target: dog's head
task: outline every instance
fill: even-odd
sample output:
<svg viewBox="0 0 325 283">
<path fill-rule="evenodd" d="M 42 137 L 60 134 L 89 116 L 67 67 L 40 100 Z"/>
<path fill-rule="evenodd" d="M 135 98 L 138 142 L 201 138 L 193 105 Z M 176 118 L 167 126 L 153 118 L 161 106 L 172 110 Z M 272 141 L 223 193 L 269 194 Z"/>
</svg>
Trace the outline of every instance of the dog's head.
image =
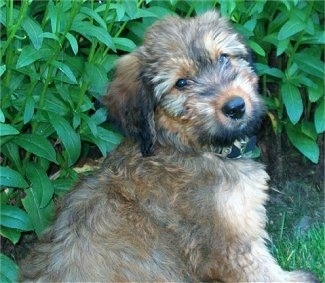
<svg viewBox="0 0 325 283">
<path fill-rule="evenodd" d="M 111 84 L 104 101 L 109 110 L 109 116 L 119 124 L 125 134 L 135 139 L 140 143 L 142 155 L 151 155 L 155 143 L 166 146 L 172 146 L 181 151 L 194 151 L 211 149 L 231 144 L 235 139 L 251 134 L 259 123 L 263 107 L 257 92 L 257 77 L 251 66 L 250 53 L 240 36 L 232 30 L 227 21 L 216 12 L 211 11 L 195 18 L 183 19 L 176 17 L 168 17 L 154 24 L 146 34 L 143 45 L 136 51 L 123 57 L 118 61 L 115 78 Z"/>
</svg>

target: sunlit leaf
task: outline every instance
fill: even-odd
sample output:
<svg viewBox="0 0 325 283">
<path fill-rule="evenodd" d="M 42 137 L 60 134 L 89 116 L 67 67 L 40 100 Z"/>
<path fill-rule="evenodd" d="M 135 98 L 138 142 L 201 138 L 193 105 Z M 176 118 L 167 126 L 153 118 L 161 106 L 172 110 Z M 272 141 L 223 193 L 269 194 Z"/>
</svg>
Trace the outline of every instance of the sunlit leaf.
<svg viewBox="0 0 325 283">
<path fill-rule="evenodd" d="M 136 47 L 136 46 L 133 41 L 127 38 L 113 38 L 114 43 L 117 49 L 124 51 L 130 52 L 134 50 Z"/>
<path fill-rule="evenodd" d="M 286 108 L 287 113 L 291 122 L 295 124 L 299 121 L 301 116 L 303 112 L 303 105 L 301 96 L 298 88 L 295 86 L 291 84 L 287 83 L 283 83 L 281 87 L 281 95 Z"/>
<path fill-rule="evenodd" d="M 29 17 L 28 17 L 26 18 L 25 18 L 22 24 L 23 29 L 25 30 L 35 49 L 38 50 L 41 48 L 43 41 L 43 32 L 42 28 L 38 22 Z"/>
<path fill-rule="evenodd" d="M 15 206 L 7 205 L 1 205 L 0 212 L 1 225 L 5 226 L 6 227 L 13 228 L 25 231 L 30 231 L 34 228 L 30 219 L 26 212 L 19 208 Z"/>
<path fill-rule="evenodd" d="M 15 128 L 12 126 L 8 124 L 0 123 L 0 136 L 12 135 L 16 135 L 19 134 L 19 131 Z"/>
<path fill-rule="evenodd" d="M 0 78 L 6 70 L 6 65 L 4 64 L 2 65 L 0 65 Z"/>
<path fill-rule="evenodd" d="M 314 117 L 314 121 L 317 134 L 318 133 L 323 133 L 325 130 L 325 106 L 324 99 L 322 99 L 320 103 L 318 105 L 315 111 Z"/>
<path fill-rule="evenodd" d="M 27 183 L 22 175 L 18 172 L 10 168 L 6 167 L 0 166 L 0 185 L 3 187 L 25 188 L 29 187 L 28 186 L 28 183 Z"/>
<path fill-rule="evenodd" d="M 18 281 L 19 269 L 16 263 L 10 258 L 2 253 L 0 253 L 0 267 L 1 265 L 0 272 L 0 282 L 16 282 Z"/>
<path fill-rule="evenodd" d="M 71 30 L 75 31 L 81 34 L 85 37 L 90 39 L 95 38 L 106 45 L 108 47 L 115 51 L 116 51 L 116 48 L 110 35 L 107 31 L 106 29 L 92 25 L 90 22 L 80 21 L 75 21 L 72 25 Z"/>
<path fill-rule="evenodd" d="M 66 36 L 66 37 L 68 40 L 70 44 L 71 48 L 75 55 L 78 53 L 78 43 L 76 39 L 71 33 L 67 33 Z"/>
<path fill-rule="evenodd" d="M 80 12 L 81 12 L 87 15 L 91 18 L 95 20 L 99 25 L 105 29 L 106 29 L 106 23 L 100 16 L 97 12 L 92 9 L 91 9 L 87 7 L 81 7 Z"/>
<path fill-rule="evenodd" d="M 24 112 L 23 116 L 23 120 L 24 124 L 27 124 L 32 118 L 34 114 L 35 104 L 34 98 L 31 96 L 27 96 L 26 98 Z"/>
<path fill-rule="evenodd" d="M 278 39 L 281 41 L 286 39 L 294 35 L 303 30 L 304 30 L 305 26 L 306 25 L 297 18 L 295 17 L 293 18 L 288 20 L 281 28 L 278 34 Z"/>
</svg>

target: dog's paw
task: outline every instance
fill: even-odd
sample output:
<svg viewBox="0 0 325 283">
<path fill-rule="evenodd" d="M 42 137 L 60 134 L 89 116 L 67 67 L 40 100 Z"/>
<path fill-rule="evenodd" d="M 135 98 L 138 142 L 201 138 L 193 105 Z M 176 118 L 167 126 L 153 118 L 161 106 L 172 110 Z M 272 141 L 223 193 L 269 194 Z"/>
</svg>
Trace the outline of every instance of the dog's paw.
<svg viewBox="0 0 325 283">
<path fill-rule="evenodd" d="M 301 283 L 305 282 L 314 283 L 320 283 L 320 281 L 311 273 L 305 271 L 297 270 L 298 271 L 287 272 L 286 275 L 285 282 L 292 282 Z"/>
</svg>

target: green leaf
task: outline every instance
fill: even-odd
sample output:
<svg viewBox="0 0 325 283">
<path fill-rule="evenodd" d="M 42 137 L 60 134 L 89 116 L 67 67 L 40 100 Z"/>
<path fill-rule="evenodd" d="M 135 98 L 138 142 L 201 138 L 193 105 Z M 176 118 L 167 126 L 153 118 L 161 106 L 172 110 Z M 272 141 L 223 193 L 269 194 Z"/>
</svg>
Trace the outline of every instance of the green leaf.
<svg viewBox="0 0 325 283">
<path fill-rule="evenodd" d="M 47 228 L 50 223 L 54 213 L 54 204 L 52 200 L 49 203 L 46 207 L 42 208 L 41 209 L 40 204 L 38 201 L 38 196 L 36 191 L 32 188 L 26 191 L 26 196 L 22 201 L 23 205 L 29 216 L 31 221 L 35 227 L 35 231 L 39 237 L 46 228 Z"/>
<path fill-rule="evenodd" d="M 0 136 L 15 135 L 19 134 L 19 131 L 15 128 L 12 126 L 8 124 L 0 123 Z"/>
<path fill-rule="evenodd" d="M 317 83 L 315 87 L 308 87 L 308 97 L 311 102 L 315 102 L 319 100 L 324 94 L 324 87 L 321 82 L 318 85 Z"/>
<path fill-rule="evenodd" d="M 35 49 L 38 50 L 41 48 L 43 40 L 43 31 L 39 23 L 29 17 L 28 17 L 23 21 L 22 26 L 24 30 L 25 30 Z"/>
<path fill-rule="evenodd" d="M 247 21 L 244 25 L 245 28 L 250 31 L 253 32 L 256 26 L 257 20 L 255 19 L 251 19 Z"/>
<path fill-rule="evenodd" d="M 109 55 L 106 55 L 102 63 L 101 64 L 101 65 L 104 69 L 106 73 L 108 73 L 114 68 L 116 60 L 117 61 L 119 57 L 120 56 L 115 55 L 107 54 Z"/>
<path fill-rule="evenodd" d="M 53 55 L 53 51 L 51 48 L 42 46 L 42 48 L 38 50 L 33 47 L 33 46 L 30 45 L 23 48 L 17 62 L 16 67 L 18 69 L 33 63 L 34 62 L 38 60 L 47 58 Z"/>
<path fill-rule="evenodd" d="M 117 145 L 121 142 L 122 138 L 122 136 L 117 133 L 98 126 L 97 128 L 98 134 L 96 137 L 90 134 L 85 134 L 83 137 L 84 139 L 89 141 L 97 145 L 103 156 L 106 156 L 107 152 L 109 152 L 116 148 Z"/>
<path fill-rule="evenodd" d="M 0 282 L 4 282 L 2 283 L 9 282 L 16 282 L 18 281 L 18 277 L 19 269 L 15 262 L 13 260 L 2 253 L 0 253 L 0 267 L 1 265 L 0 272 Z"/>
<path fill-rule="evenodd" d="M 37 195 L 38 199 L 39 207 L 43 208 L 48 205 L 53 196 L 54 190 L 53 186 L 46 173 L 43 168 L 38 165 L 39 164 L 32 163 L 28 163 L 26 167 L 26 175 L 29 180 L 30 180 L 31 184 L 31 186 L 34 190 Z"/>
<path fill-rule="evenodd" d="M 290 41 L 289 39 L 284 39 L 286 40 L 280 40 L 276 46 L 277 46 L 277 48 L 276 55 L 279 56 L 284 53 L 287 49 L 289 45 Z"/>
<path fill-rule="evenodd" d="M 81 144 L 80 137 L 71 126 L 64 118 L 57 114 L 52 112 L 48 112 L 49 120 L 51 124 L 57 133 L 57 134 L 61 141 L 66 151 L 67 156 L 68 166 L 70 166 L 74 164 L 78 159 L 80 155 L 81 149 Z"/>
<path fill-rule="evenodd" d="M 92 9 L 91 9 L 87 7 L 81 7 L 80 12 L 84 13 L 84 14 L 89 16 L 91 18 L 95 20 L 99 25 L 105 29 L 106 29 L 106 23 L 100 16 L 97 12 Z"/>
<path fill-rule="evenodd" d="M 135 0 L 127 0 L 129 1 L 125 1 L 124 4 L 127 15 L 132 19 L 134 18 L 137 12 L 138 7 L 137 6 L 137 1 Z"/>
<path fill-rule="evenodd" d="M 75 55 L 78 53 L 78 43 L 76 39 L 71 33 L 68 33 L 67 32 L 66 37 L 68 40 L 70 44 L 72 50 Z"/>
<path fill-rule="evenodd" d="M 73 72 L 68 65 L 65 64 L 61 62 L 54 60 L 53 62 L 52 60 L 52 65 L 53 65 L 58 68 L 61 72 L 67 76 L 70 81 L 74 84 L 77 84 L 77 81 L 75 76 Z"/>
<path fill-rule="evenodd" d="M 19 240 L 21 236 L 21 232 L 19 230 L 5 227 L 4 226 L 0 226 L 0 235 L 8 239 L 14 244 L 18 243 Z"/>
<path fill-rule="evenodd" d="M 100 108 L 90 117 L 93 122 L 97 125 L 98 125 L 106 121 L 107 119 L 107 110 L 104 108 Z"/>
<path fill-rule="evenodd" d="M 5 121 L 5 117 L 3 112 L 1 108 L 0 109 L 0 123 L 4 123 Z"/>
<path fill-rule="evenodd" d="M 31 96 L 27 96 L 26 99 L 25 103 L 25 107 L 23 116 L 23 120 L 24 124 L 27 124 L 32 118 L 34 114 L 35 104 L 34 98 Z"/>
<path fill-rule="evenodd" d="M 6 65 L 4 64 L 2 65 L 0 65 L 0 77 L 3 75 L 6 70 Z"/>
<path fill-rule="evenodd" d="M 98 93 L 101 94 L 103 93 L 107 86 L 108 81 L 107 74 L 102 66 L 98 64 L 90 63 L 86 62 L 85 67 L 85 79 L 89 84 L 89 88 L 90 90 Z"/>
<path fill-rule="evenodd" d="M 265 52 L 261 46 L 255 42 L 250 40 L 248 42 L 249 47 L 256 53 L 259 54 L 259 55 L 264 57 L 265 56 Z"/>
<path fill-rule="evenodd" d="M 57 164 L 56 155 L 55 151 L 52 145 L 47 139 L 42 136 L 34 134 L 20 134 L 20 135 L 16 137 L 13 141 L 15 143 L 26 150 L 26 151 L 34 154 L 35 155 L 46 159 Z"/>
<path fill-rule="evenodd" d="M 281 28 L 278 34 L 278 40 L 280 40 L 281 41 L 286 39 L 305 29 L 305 24 L 302 22 L 297 18 L 291 18 L 293 19 L 289 19 Z"/>
<path fill-rule="evenodd" d="M 311 138 L 312 140 L 316 141 L 317 138 L 317 134 L 315 130 L 315 127 L 313 123 L 309 121 L 302 121 L 300 124 L 301 127 L 300 128 L 302 133 L 307 136 Z"/>
<path fill-rule="evenodd" d="M 21 157 L 20 156 L 19 152 L 19 148 L 16 144 L 11 141 L 10 141 L 1 146 L 1 148 L 2 154 L 6 156 L 15 167 L 16 168 L 21 171 L 22 167 Z"/>
<path fill-rule="evenodd" d="M 56 34 L 48 32 L 44 32 L 43 35 L 44 38 L 47 38 L 52 39 L 56 41 L 60 44 L 60 40 L 58 36 Z"/>
<path fill-rule="evenodd" d="M 323 62 L 318 58 L 317 58 L 306 52 L 299 52 L 301 53 L 296 53 L 294 56 L 294 60 L 301 70 L 307 73 L 320 78 L 323 79 L 324 77 L 324 62 Z"/>
<path fill-rule="evenodd" d="M 44 109 L 48 111 L 59 113 L 63 116 L 69 114 L 71 110 L 69 106 L 65 103 L 63 102 L 61 98 L 58 98 L 58 95 L 50 90 L 48 90 L 45 100 L 45 104 Z"/>
<path fill-rule="evenodd" d="M 159 5 L 160 6 L 152 6 L 146 9 L 148 11 L 149 11 L 155 15 L 156 15 L 156 18 L 162 18 L 168 15 L 175 14 L 174 12 L 169 9 Z"/>
<path fill-rule="evenodd" d="M 114 43 L 117 49 L 128 52 L 132 52 L 136 47 L 136 46 L 133 41 L 127 38 L 113 38 Z"/>
<path fill-rule="evenodd" d="M 61 196 L 67 193 L 73 186 L 77 180 L 73 178 L 69 177 L 70 178 L 62 178 L 54 180 L 53 179 L 53 184 L 55 192 L 55 194 Z"/>
<path fill-rule="evenodd" d="M 94 136 L 97 136 L 98 135 L 97 126 L 92 119 L 88 116 L 84 114 L 82 114 L 81 117 L 82 119 L 88 126 L 91 132 Z"/>
<path fill-rule="evenodd" d="M 71 30 L 75 31 L 81 34 L 90 40 L 93 38 L 95 38 L 99 41 L 103 43 L 114 51 L 116 51 L 116 48 L 110 35 L 105 28 L 95 26 L 88 22 L 82 21 L 74 21 L 72 25 Z"/>
<path fill-rule="evenodd" d="M 299 127 L 293 125 L 289 123 L 286 126 L 286 131 L 289 139 L 292 144 L 305 156 L 314 163 L 318 163 L 319 159 L 319 149 L 317 143 L 313 139 L 306 135 L 302 133 Z"/>
<path fill-rule="evenodd" d="M 299 121 L 301 116 L 303 112 L 303 104 L 301 96 L 299 90 L 296 86 L 293 85 L 288 83 L 284 83 L 281 87 L 281 92 L 282 98 L 286 108 L 287 113 L 291 122 L 295 124 Z"/>
<path fill-rule="evenodd" d="M 125 5 L 122 3 L 111 3 L 109 7 L 109 9 L 114 9 L 116 11 L 117 19 L 115 20 L 120 21 L 123 19 L 123 18 L 125 14 Z M 97 12 L 105 11 L 106 5 L 102 5 L 97 8 L 96 9 Z"/>
<path fill-rule="evenodd" d="M 324 31 L 316 31 L 316 32 L 310 35 L 306 34 L 303 38 L 301 42 L 301 43 L 308 44 L 317 44 L 324 45 L 325 43 L 325 35 Z"/>
<path fill-rule="evenodd" d="M 28 187 L 28 183 L 27 183 L 22 175 L 16 171 L 10 168 L 0 166 L 0 186 L 5 187 L 23 188 L 27 188 Z"/>
<path fill-rule="evenodd" d="M 267 65 L 259 63 L 255 63 L 254 65 L 258 74 L 261 75 L 267 74 L 268 75 L 279 78 L 283 78 L 284 77 L 284 73 L 279 69 L 275 68 L 271 68 Z"/>
<path fill-rule="evenodd" d="M 58 16 L 63 14 L 61 8 L 62 10 L 62 5 L 53 5 L 55 4 L 51 1 L 49 1 L 47 6 L 48 12 L 48 18 L 50 19 L 51 25 L 51 30 L 54 34 L 62 30 L 60 30 L 61 25 L 58 23 L 60 23 L 58 20 Z"/>
<path fill-rule="evenodd" d="M 144 9 L 138 8 L 136 13 L 134 17 L 133 18 L 133 19 L 144 18 L 156 18 L 156 15 L 148 10 L 149 9 Z"/>
<path fill-rule="evenodd" d="M 314 120 L 316 131 L 319 134 L 324 132 L 325 130 L 325 105 L 324 100 L 323 98 L 316 108 L 314 116 Z"/>
<path fill-rule="evenodd" d="M 14 206 L 6 205 L 1 205 L 0 212 L 1 225 L 6 227 L 18 229 L 24 231 L 32 231 L 33 229 L 34 228 L 30 219 L 26 212 L 19 208 Z"/>
</svg>

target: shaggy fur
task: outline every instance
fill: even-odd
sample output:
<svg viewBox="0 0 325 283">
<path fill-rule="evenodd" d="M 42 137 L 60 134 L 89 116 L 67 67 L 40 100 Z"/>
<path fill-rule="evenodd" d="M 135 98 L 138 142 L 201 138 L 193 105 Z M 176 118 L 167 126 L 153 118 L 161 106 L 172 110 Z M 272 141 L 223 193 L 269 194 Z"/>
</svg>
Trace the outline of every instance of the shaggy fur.
<svg viewBox="0 0 325 283">
<path fill-rule="evenodd" d="M 257 93 L 257 77 L 251 67 L 249 51 L 238 34 L 232 30 L 225 19 L 219 17 L 218 13 L 212 11 L 198 17 L 190 19 L 169 17 L 156 23 L 147 33 L 142 46 L 134 52 L 121 58 L 118 63 L 115 77 L 104 100 L 109 110 L 110 119 L 115 121 L 128 138 L 107 159 L 102 169 L 96 174 L 81 181 L 63 200 L 55 221 L 22 266 L 21 280 L 32 281 L 103 281 L 107 282 L 142 281 L 168 281 L 279 282 L 317 282 L 313 276 L 302 271 L 289 272 L 282 270 L 272 257 L 265 244 L 267 237 L 265 229 L 266 218 L 265 205 L 268 176 L 263 166 L 251 160 L 243 158 L 234 160 L 216 154 L 222 147 L 230 145 L 237 139 L 251 134 L 258 125 L 264 109 Z"/>
</svg>

